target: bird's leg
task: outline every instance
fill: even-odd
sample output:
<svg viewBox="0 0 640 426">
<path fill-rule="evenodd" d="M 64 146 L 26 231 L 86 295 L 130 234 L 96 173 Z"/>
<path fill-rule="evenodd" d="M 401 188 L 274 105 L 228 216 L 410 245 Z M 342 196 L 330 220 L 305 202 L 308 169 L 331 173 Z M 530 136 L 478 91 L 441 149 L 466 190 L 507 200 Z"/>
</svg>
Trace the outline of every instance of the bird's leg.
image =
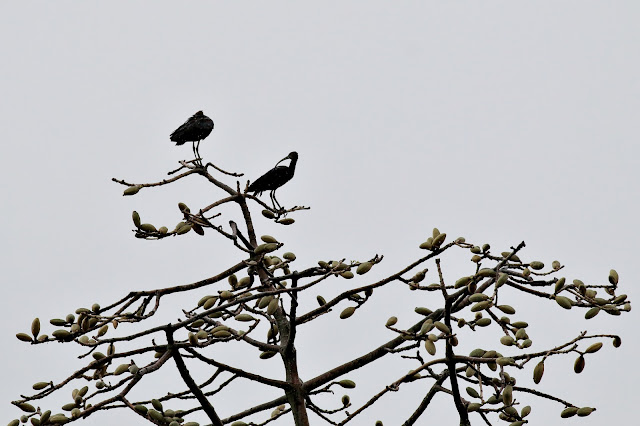
<svg viewBox="0 0 640 426">
<path fill-rule="evenodd" d="M 276 205 L 274 198 L 274 191 L 270 191 L 269 193 L 270 195 L 270 199 L 272 203 L 274 210 L 277 210 Z"/>
<path fill-rule="evenodd" d="M 202 159 L 199 153 L 199 149 L 200 139 L 197 143 L 196 148 L 196 155 L 199 163 L 202 167 Z"/>
<path fill-rule="evenodd" d="M 275 196 L 275 189 L 271 194 L 272 200 L 274 203 L 274 209 L 276 205 L 278 206 L 278 210 L 283 210 L 282 206 L 280 205 Z"/>
<path fill-rule="evenodd" d="M 196 151 L 196 142 L 193 142 L 192 145 L 192 151 L 193 151 L 196 162 L 197 165 L 197 159 L 198 157 Z"/>
</svg>

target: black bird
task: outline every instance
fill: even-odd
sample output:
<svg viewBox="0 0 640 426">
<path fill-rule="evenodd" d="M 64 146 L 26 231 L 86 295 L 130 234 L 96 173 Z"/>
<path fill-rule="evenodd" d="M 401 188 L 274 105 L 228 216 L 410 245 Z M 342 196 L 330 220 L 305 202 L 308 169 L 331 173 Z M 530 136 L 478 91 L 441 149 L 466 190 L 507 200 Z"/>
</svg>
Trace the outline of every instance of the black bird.
<svg viewBox="0 0 640 426">
<path fill-rule="evenodd" d="M 298 152 L 291 152 L 289 155 L 278 162 L 275 167 L 256 180 L 248 187 L 248 191 L 256 193 L 259 197 L 264 191 L 271 191 L 270 196 L 274 206 L 281 207 L 275 197 L 275 191 L 289 181 L 294 175 L 296 165 L 298 158 Z M 288 166 L 278 166 L 278 164 L 288 159 L 292 160 Z"/>
<path fill-rule="evenodd" d="M 200 141 L 204 139 L 212 132 L 214 125 L 212 119 L 204 115 L 202 111 L 198 111 L 170 135 L 170 140 L 176 142 L 176 145 L 181 145 L 187 142 L 193 142 L 193 150 L 196 160 L 200 160 L 200 155 L 198 150 Z"/>
</svg>

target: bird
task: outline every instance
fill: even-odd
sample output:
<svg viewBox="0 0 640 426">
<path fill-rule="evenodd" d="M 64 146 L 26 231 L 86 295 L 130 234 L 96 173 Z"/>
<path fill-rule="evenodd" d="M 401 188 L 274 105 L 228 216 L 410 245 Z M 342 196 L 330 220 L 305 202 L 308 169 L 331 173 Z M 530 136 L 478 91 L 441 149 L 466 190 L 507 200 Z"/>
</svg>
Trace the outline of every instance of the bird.
<svg viewBox="0 0 640 426">
<path fill-rule="evenodd" d="M 277 163 L 275 167 L 257 179 L 248 187 L 247 191 L 252 192 L 259 196 L 265 191 L 270 191 L 270 197 L 275 207 L 277 205 L 281 208 L 275 197 L 275 191 L 293 178 L 298 158 L 298 153 L 294 151 L 290 153 L 284 158 Z M 288 166 L 277 165 L 288 159 L 292 160 Z"/>
<path fill-rule="evenodd" d="M 176 142 L 177 146 L 182 145 L 187 142 L 193 142 L 193 152 L 196 157 L 196 161 L 200 160 L 199 147 L 200 141 L 206 138 L 212 131 L 214 127 L 213 120 L 205 115 L 204 115 L 203 111 L 198 111 L 170 135 L 170 140 Z"/>
</svg>

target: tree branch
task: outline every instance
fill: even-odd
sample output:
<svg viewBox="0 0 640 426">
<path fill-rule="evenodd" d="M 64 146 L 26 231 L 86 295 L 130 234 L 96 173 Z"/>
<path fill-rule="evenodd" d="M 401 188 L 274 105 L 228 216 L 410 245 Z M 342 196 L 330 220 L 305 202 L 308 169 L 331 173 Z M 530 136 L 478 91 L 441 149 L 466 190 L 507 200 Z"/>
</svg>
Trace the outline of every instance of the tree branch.
<svg viewBox="0 0 640 426">
<path fill-rule="evenodd" d="M 419 405 L 412 415 L 403 423 L 403 426 L 409 426 L 413 425 L 424 412 L 439 389 L 449 375 L 448 370 L 444 370 L 439 376 L 435 383 L 432 386 Z"/>
<path fill-rule="evenodd" d="M 284 389 L 288 386 L 287 383 L 282 381 L 271 379 L 230 366 L 225 364 L 203 356 L 192 348 L 185 348 L 185 350 L 198 359 L 208 364 L 230 372 L 238 376 L 261 383 L 266 385 Z"/>
<path fill-rule="evenodd" d="M 215 411 L 215 410 L 208 400 L 204 395 L 191 376 L 179 352 L 179 349 L 174 346 L 175 344 L 173 337 L 173 331 L 170 324 L 165 329 L 168 345 L 168 352 L 170 352 L 174 360 L 183 380 L 190 390 L 196 397 L 204 410 L 214 426 L 223 426 L 223 424 Z"/>
<path fill-rule="evenodd" d="M 459 414 L 461 426 L 471 426 L 466 407 L 462 402 L 456 375 L 456 364 L 455 357 L 451 343 L 452 335 L 447 336 L 445 341 L 446 345 L 446 357 L 454 403 Z M 440 265 L 440 259 L 436 259 L 436 263 L 440 280 L 442 290 L 445 301 L 444 318 L 445 324 L 450 330 L 449 335 L 452 331 L 451 318 L 451 310 L 455 296 L 448 296 L 445 288 L 445 284 Z M 459 297 L 464 297 L 464 291 Z"/>
</svg>

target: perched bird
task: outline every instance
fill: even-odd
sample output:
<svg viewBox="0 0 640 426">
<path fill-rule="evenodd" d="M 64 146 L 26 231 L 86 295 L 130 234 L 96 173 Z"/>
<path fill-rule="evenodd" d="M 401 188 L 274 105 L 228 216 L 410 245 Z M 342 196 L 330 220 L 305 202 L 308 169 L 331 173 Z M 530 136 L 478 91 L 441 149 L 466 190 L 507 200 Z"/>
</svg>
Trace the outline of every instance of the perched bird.
<svg viewBox="0 0 640 426">
<path fill-rule="evenodd" d="M 270 191 L 270 197 L 275 207 L 277 205 L 281 207 L 275 197 L 275 191 L 289 181 L 294 175 L 296 165 L 298 158 L 298 152 L 291 152 L 289 155 L 278 162 L 275 167 L 256 180 L 248 187 L 248 191 L 256 193 L 259 197 L 264 191 Z M 288 166 L 279 166 L 278 164 L 288 159 L 292 160 Z"/>
<path fill-rule="evenodd" d="M 170 135 L 170 140 L 176 142 L 176 145 L 181 145 L 187 142 L 193 142 L 193 150 L 196 160 L 200 160 L 200 155 L 198 150 L 200 141 L 206 138 L 210 134 L 214 127 L 212 119 L 204 115 L 202 111 L 198 111 Z"/>
</svg>

